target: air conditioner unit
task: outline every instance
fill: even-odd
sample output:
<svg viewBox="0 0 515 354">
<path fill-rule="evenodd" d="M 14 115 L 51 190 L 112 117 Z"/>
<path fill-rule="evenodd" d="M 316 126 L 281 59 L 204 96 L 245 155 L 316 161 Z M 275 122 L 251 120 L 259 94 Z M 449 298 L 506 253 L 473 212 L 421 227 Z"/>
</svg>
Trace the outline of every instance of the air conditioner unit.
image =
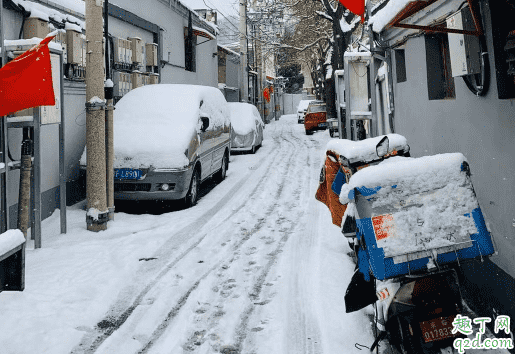
<svg viewBox="0 0 515 354">
<path fill-rule="evenodd" d="M 158 57 L 158 48 L 157 44 L 153 43 L 147 43 L 146 45 L 145 43 L 146 55 L 146 66 L 158 66 L 158 61 L 157 63 Z"/>
<path fill-rule="evenodd" d="M 480 73 L 481 69 L 480 57 L 481 53 L 479 38 L 476 36 L 452 33 L 448 33 L 449 47 L 449 51 L 451 62 L 451 68 L 453 77 Z M 475 31 L 475 26 L 469 7 L 465 7 L 447 18 L 447 28 L 474 31 Z"/>
</svg>

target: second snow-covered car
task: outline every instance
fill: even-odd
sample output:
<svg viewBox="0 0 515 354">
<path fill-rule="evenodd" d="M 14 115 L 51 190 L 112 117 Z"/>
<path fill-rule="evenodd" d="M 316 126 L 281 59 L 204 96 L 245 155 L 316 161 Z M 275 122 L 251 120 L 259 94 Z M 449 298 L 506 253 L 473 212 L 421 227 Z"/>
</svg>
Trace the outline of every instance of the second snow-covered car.
<svg viewBox="0 0 515 354">
<path fill-rule="evenodd" d="M 304 122 L 304 119 L 309 103 L 313 101 L 314 100 L 301 100 L 298 105 L 297 111 L 297 115 L 298 121 L 299 124 Z"/>
<path fill-rule="evenodd" d="M 236 102 L 228 103 L 232 128 L 231 135 L 231 151 L 250 151 L 253 153 L 262 145 L 264 124 L 256 107 L 252 104 Z"/>
<path fill-rule="evenodd" d="M 196 205 L 200 183 L 211 176 L 224 180 L 228 168 L 230 148 L 230 123 L 227 103 L 222 93 L 217 88 L 193 85 L 160 84 L 140 87 L 129 92 L 117 104 L 114 113 L 115 199 L 142 200 L 184 200 L 188 206 Z"/>
</svg>

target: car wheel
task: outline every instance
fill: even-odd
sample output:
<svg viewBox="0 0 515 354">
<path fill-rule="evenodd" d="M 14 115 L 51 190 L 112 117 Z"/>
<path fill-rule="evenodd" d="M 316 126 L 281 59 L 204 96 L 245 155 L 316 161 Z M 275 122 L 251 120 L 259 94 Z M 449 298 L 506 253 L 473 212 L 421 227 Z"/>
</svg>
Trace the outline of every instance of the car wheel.
<svg viewBox="0 0 515 354">
<path fill-rule="evenodd" d="M 313 133 L 313 131 L 311 130 L 306 130 L 306 135 L 312 135 Z"/>
<path fill-rule="evenodd" d="M 226 153 L 224 153 L 224 155 L 222 159 L 222 162 L 220 170 L 217 172 L 216 179 L 220 182 L 224 180 L 225 179 L 228 166 L 228 154 Z"/>
<path fill-rule="evenodd" d="M 332 130 L 330 130 L 329 133 L 331 138 L 334 137 L 334 134 Z"/>
<path fill-rule="evenodd" d="M 200 181 L 199 170 L 195 169 L 193 173 L 188 192 L 185 198 L 185 201 L 186 207 L 190 207 L 195 206 L 198 200 L 198 196 Z"/>
</svg>

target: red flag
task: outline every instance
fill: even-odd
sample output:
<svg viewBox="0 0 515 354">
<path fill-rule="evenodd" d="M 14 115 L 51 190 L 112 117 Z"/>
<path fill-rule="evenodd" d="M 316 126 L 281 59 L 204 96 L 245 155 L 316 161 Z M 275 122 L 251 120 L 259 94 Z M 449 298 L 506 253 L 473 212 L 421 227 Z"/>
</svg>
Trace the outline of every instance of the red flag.
<svg viewBox="0 0 515 354">
<path fill-rule="evenodd" d="M 266 87 L 263 92 L 264 97 L 267 102 L 270 102 L 270 92 L 268 87 Z"/>
<path fill-rule="evenodd" d="M 341 4 L 354 14 L 360 16 L 361 20 L 362 24 L 364 21 L 365 7 L 365 0 L 339 0 Z"/>
<path fill-rule="evenodd" d="M 52 72 L 49 48 L 48 43 L 56 36 L 51 36 L 43 39 L 39 44 L 28 50 L 1 68 L 0 69 L 0 116 L 4 115 L 28 108 L 45 105 L 55 105 L 55 98 L 52 79 Z"/>
</svg>

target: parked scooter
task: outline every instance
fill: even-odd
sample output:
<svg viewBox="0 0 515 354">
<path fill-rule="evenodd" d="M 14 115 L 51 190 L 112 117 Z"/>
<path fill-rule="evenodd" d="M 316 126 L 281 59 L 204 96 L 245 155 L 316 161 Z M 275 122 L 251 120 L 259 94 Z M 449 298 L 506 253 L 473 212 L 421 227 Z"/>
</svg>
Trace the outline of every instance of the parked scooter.
<svg viewBox="0 0 515 354">
<path fill-rule="evenodd" d="M 453 340 L 460 334 L 453 334 L 453 321 L 464 309 L 456 270 L 462 262 L 491 255 L 495 251 L 470 179 L 469 166 L 462 154 L 443 154 L 415 159 L 396 158 L 359 171 L 342 187 L 339 201 L 347 206 L 342 222 L 342 232 L 349 240 L 357 258 L 357 268 L 345 295 L 346 312 L 354 312 L 373 303 L 376 309 L 375 321 L 379 332 L 370 350 L 374 350 L 380 341 L 385 338 L 402 353 L 453 353 Z M 377 144 L 377 155 L 381 157 L 389 151 L 383 144 Z"/>
</svg>

